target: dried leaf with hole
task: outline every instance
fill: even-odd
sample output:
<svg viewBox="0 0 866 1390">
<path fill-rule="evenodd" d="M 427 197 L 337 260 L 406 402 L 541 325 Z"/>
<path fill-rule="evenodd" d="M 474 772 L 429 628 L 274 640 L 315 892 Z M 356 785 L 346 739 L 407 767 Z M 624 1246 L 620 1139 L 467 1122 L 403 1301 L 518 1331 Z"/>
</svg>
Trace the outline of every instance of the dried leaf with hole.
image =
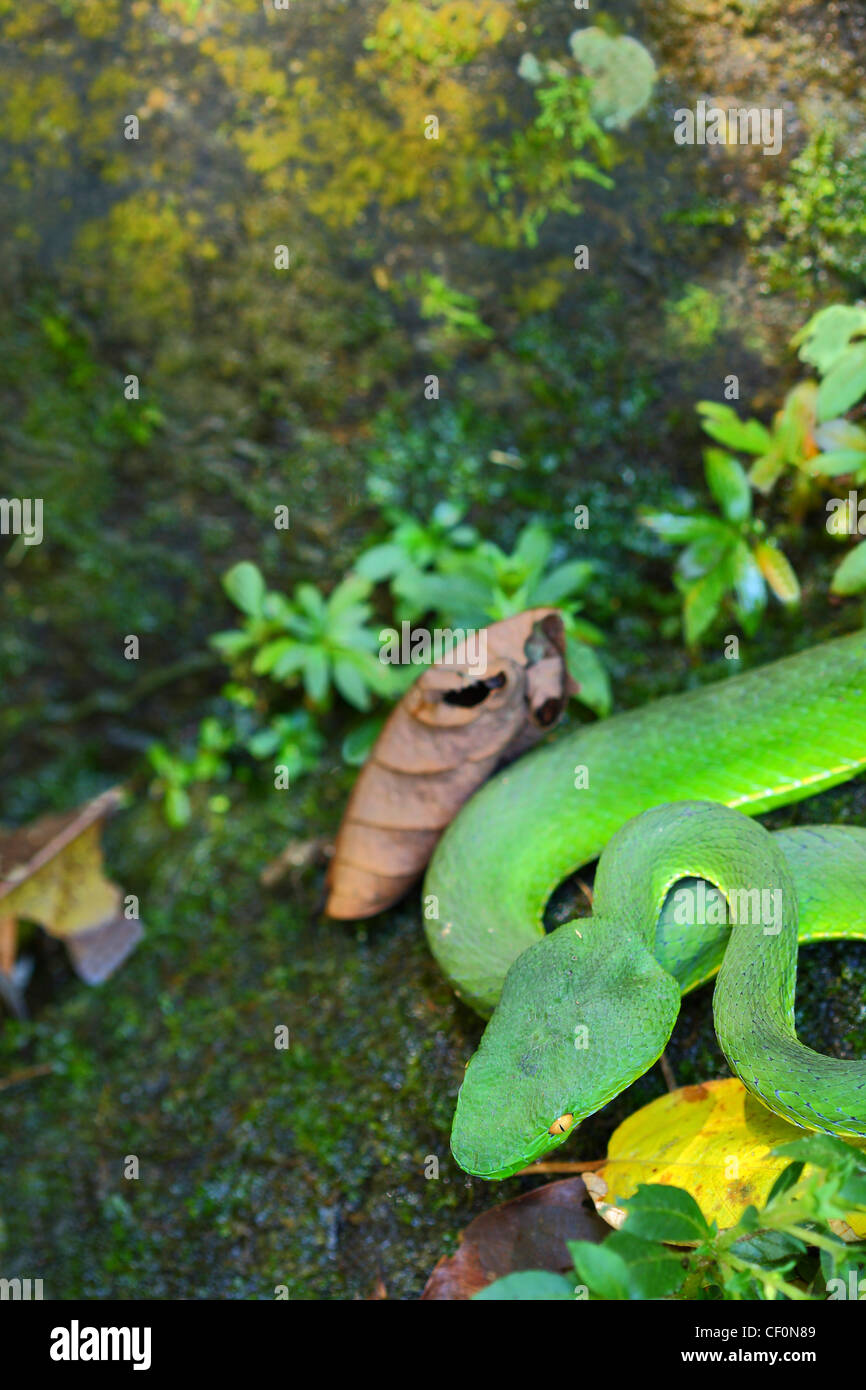
<svg viewBox="0 0 866 1390">
<path fill-rule="evenodd" d="M 420 876 L 441 834 L 463 804 L 497 769 L 539 741 L 557 722 L 575 686 L 567 671 L 562 617 L 556 609 L 538 607 L 494 624 L 478 633 L 477 661 L 464 638 L 442 661 L 424 670 L 391 714 L 359 776 L 343 816 L 328 877 L 327 914 L 337 919 L 373 916 L 396 902 Z"/>
<path fill-rule="evenodd" d="M 88 983 L 101 983 L 120 965 L 143 934 L 140 922 L 123 915 L 121 889 L 104 877 L 100 838 L 102 821 L 119 806 L 123 792 L 114 787 L 82 806 L 61 815 L 49 815 L 13 831 L 0 832 L 0 970 L 9 976 L 14 965 L 18 921 L 33 921 L 66 943 L 74 969 Z"/>
</svg>

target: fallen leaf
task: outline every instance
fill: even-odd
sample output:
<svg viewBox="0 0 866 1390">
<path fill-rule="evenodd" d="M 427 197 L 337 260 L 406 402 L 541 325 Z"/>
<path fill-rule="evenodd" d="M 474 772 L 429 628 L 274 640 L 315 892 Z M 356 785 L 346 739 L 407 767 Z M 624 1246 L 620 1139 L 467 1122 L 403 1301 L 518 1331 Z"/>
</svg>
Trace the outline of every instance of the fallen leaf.
<svg viewBox="0 0 866 1390">
<path fill-rule="evenodd" d="M 748 1205 L 763 1206 L 778 1175 L 788 1166 L 790 1159 L 769 1152 L 778 1146 L 803 1137 L 803 1130 L 781 1119 L 756 1100 L 736 1077 L 681 1088 L 661 1096 L 627 1118 L 611 1135 L 606 1164 L 585 1176 L 585 1184 L 600 1215 L 614 1228 L 622 1227 L 626 1214 L 619 1203 L 634 1194 L 639 1183 L 669 1184 L 691 1192 L 708 1221 L 716 1221 L 721 1230 L 735 1225 Z M 831 1227 L 845 1240 L 866 1236 L 866 1214 L 849 1214 L 847 1223 L 831 1221 Z"/>
<path fill-rule="evenodd" d="M 532 1269 L 560 1273 L 573 1272 L 573 1264 L 566 1242 L 579 1239 L 598 1243 L 608 1230 L 586 1202 L 586 1189 L 581 1177 L 551 1183 L 493 1208 L 472 1221 L 462 1234 L 459 1247 L 453 1256 L 439 1259 L 422 1294 L 422 1300 L 468 1300 L 495 1280 L 517 1271 Z"/>
<path fill-rule="evenodd" d="M 126 918 L 122 910 L 122 890 L 104 876 L 100 838 L 103 819 L 119 806 L 123 793 L 114 787 L 84 805 L 64 814 L 46 816 L 19 829 L 0 833 L 0 969 L 10 975 L 14 959 L 18 921 L 33 921 L 66 943 L 75 971 L 88 983 L 100 983 L 117 968 L 143 934 L 139 920 Z"/>
<path fill-rule="evenodd" d="M 538 607 L 487 627 L 485 664 L 469 664 L 465 642 L 458 643 L 446 659 L 424 670 L 391 714 L 360 773 L 344 813 L 328 875 L 329 896 L 325 910 L 331 917 L 349 919 L 374 915 L 396 902 L 421 875 L 441 834 L 464 803 L 494 771 L 539 741 L 557 723 L 574 685 L 567 671 L 562 617 L 556 609 Z"/>
</svg>

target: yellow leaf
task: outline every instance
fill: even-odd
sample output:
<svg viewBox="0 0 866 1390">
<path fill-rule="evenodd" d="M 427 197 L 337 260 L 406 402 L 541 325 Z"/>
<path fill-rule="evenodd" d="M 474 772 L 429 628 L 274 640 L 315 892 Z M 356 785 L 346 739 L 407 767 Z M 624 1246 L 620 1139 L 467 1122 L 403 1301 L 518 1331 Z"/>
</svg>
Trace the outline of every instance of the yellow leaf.
<svg viewBox="0 0 866 1390">
<path fill-rule="evenodd" d="M 791 1161 L 769 1153 L 775 1147 L 803 1137 L 804 1131 L 778 1117 L 753 1098 L 738 1079 L 732 1078 L 679 1089 L 655 1100 L 626 1119 L 611 1136 L 606 1164 L 595 1172 L 584 1174 L 585 1183 L 601 1216 L 616 1228 L 622 1225 L 626 1215 L 619 1203 L 634 1194 L 640 1183 L 659 1183 L 683 1188 L 695 1198 L 708 1221 L 716 1221 L 721 1230 L 735 1225 L 748 1205 L 763 1206 L 777 1177 Z M 832 1229 L 845 1240 L 866 1237 L 866 1213 L 850 1213 L 846 1222 L 831 1222 Z"/>
<path fill-rule="evenodd" d="M 38 923 L 55 936 L 65 937 L 100 926 L 117 915 L 121 901 L 121 890 L 105 878 L 102 871 L 102 855 L 100 841 L 101 825 L 97 822 L 89 827 L 47 863 L 3 899 L 2 914 Z"/>
<path fill-rule="evenodd" d="M 782 551 L 764 541 L 755 545 L 754 557 L 768 585 L 779 600 L 786 604 L 796 604 L 800 597 L 800 586 L 796 575 Z"/>
</svg>

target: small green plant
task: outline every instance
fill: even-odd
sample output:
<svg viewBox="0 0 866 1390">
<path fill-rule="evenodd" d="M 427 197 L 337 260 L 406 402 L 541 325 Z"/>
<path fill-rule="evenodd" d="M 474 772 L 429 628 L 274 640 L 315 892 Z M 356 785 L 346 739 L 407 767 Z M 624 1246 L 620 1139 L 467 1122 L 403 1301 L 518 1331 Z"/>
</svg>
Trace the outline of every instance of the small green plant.
<svg viewBox="0 0 866 1390">
<path fill-rule="evenodd" d="M 833 279 L 861 293 L 866 285 L 866 205 L 862 196 L 866 173 L 866 148 L 851 149 L 851 136 L 822 119 L 821 128 L 812 135 L 802 152 L 790 163 L 784 183 L 772 182 L 765 186 L 759 206 L 746 217 L 746 232 L 767 275 L 770 290 L 793 288 L 801 297 L 809 297 Z"/>
<path fill-rule="evenodd" d="M 664 307 L 666 337 L 673 351 L 683 353 L 708 346 L 714 339 L 721 323 L 722 311 L 719 299 L 712 291 L 701 285 L 692 283 L 685 286 L 680 296 L 666 301 Z"/>
<path fill-rule="evenodd" d="M 721 517 L 698 510 L 680 513 L 649 510 L 640 515 L 641 522 L 667 543 L 685 546 L 676 564 L 676 583 L 683 596 L 683 625 L 686 642 L 691 646 L 700 640 L 729 598 L 744 632 L 750 636 L 756 631 L 767 603 L 767 586 L 783 604 L 790 605 L 799 601 L 799 583 L 783 552 L 767 537 L 764 523 L 753 516 L 751 488 L 746 473 L 736 458 L 720 449 L 710 448 L 704 452 L 705 474 L 710 491 L 722 513 Z"/>
<path fill-rule="evenodd" d="M 621 1203 L 627 1213 L 624 1225 L 599 1244 L 583 1241 L 568 1241 L 575 1275 L 563 1276 L 541 1271 L 522 1271 L 499 1279 L 475 1296 L 477 1300 L 593 1299 L 602 1301 L 676 1299 L 700 1301 L 744 1300 L 817 1300 L 859 1297 L 860 1278 L 866 1271 L 866 1242 L 846 1244 L 831 1228 L 829 1222 L 846 1220 L 853 1211 L 866 1211 L 866 1159 L 861 1151 L 829 1136 L 813 1134 L 780 1147 L 776 1152 L 793 1160 L 778 1177 L 761 1211 L 750 1205 L 734 1227 L 720 1231 L 715 1222 L 707 1222 L 695 1198 L 684 1189 L 658 1184 L 639 1185 L 635 1195 Z"/>
<path fill-rule="evenodd" d="M 576 216 L 583 208 L 574 195 L 576 186 L 582 179 L 610 189 L 614 183 L 604 170 L 614 166 L 616 146 L 592 111 L 592 82 L 560 62 L 541 62 L 530 54 L 525 54 L 517 71 L 534 86 L 539 110 L 534 120 L 525 128 L 515 132 L 508 143 L 492 142 L 489 153 L 478 162 L 477 178 L 498 221 L 503 242 L 510 247 L 537 245 L 540 228 L 550 215 L 559 211 Z"/>
<path fill-rule="evenodd" d="M 442 320 L 446 334 L 451 340 L 470 339 L 488 340 L 493 337 L 493 330 L 480 319 L 477 301 L 474 296 L 459 291 L 450 286 L 439 276 L 430 272 L 424 272 L 419 278 L 410 282 L 417 290 L 420 296 L 420 314 L 426 320 Z"/>
<path fill-rule="evenodd" d="M 727 537 L 706 514 L 694 514 L 691 519 L 651 511 L 642 519 L 665 540 L 689 545 L 678 564 L 678 583 L 685 595 L 686 640 L 696 642 L 716 616 L 727 594 L 734 593 L 736 610 L 746 633 L 754 632 L 766 602 L 767 584 L 785 604 L 796 602 L 799 586 L 783 554 L 765 536 L 763 521 L 752 519 L 749 488 L 767 496 L 784 477 L 790 480 L 787 508 L 797 519 L 818 503 L 830 488 L 839 489 L 838 479 L 848 479 L 852 487 L 866 483 L 866 428 L 845 414 L 859 407 L 866 393 L 866 307 L 833 305 L 815 314 L 792 340 L 802 360 L 815 369 L 820 380 L 807 379 L 790 390 L 769 428 L 756 418 L 743 419 L 731 405 L 703 400 L 697 407 L 705 432 L 723 448 L 706 451 L 707 479 L 727 522 Z M 827 530 L 832 536 L 866 535 L 866 508 L 851 489 L 844 497 L 827 500 Z M 860 542 L 847 554 L 835 572 L 831 591 L 842 596 L 866 591 L 866 543 Z M 737 454 L 751 460 L 747 476 Z"/>
<path fill-rule="evenodd" d="M 243 780 L 249 773 L 240 771 L 246 760 L 268 761 L 280 769 L 289 785 L 317 766 L 324 748 L 324 741 L 310 712 L 304 709 L 267 716 L 254 690 L 232 683 L 223 688 L 222 699 L 228 710 L 224 716 L 208 716 L 199 723 L 193 748 L 187 753 L 173 751 L 161 742 L 152 743 L 147 751 L 148 762 L 156 775 L 150 786 L 151 794 L 161 800 L 166 821 L 174 829 L 188 824 L 192 811 L 190 792 L 193 787 L 224 783 L 233 777 Z M 216 793 L 209 798 L 209 810 L 223 814 L 230 806 L 227 796 Z"/>
<path fill-rule="evenodd" d="M 416 570 L 422 571 L 438 565 L 450 554 L 477 544 L 479 538 L 476 529 L 463 521 L 464 512 L 451 502 L 443 501 L 436 504 L 429 523 L 425 523 L 396 508 L 385 508 L 385 514 L 391 525 L 391 530 L 385 541 L 366 550 L 356 562 L 355 572 L 374 583 L 394 579 L 406 572 Z"/>
<path fill-rule="evenodd" d="M 855 306 L 834 305 L 817 313 L 792 339 L 792 345 L 798 347 L 801 360 L 815 367 L 822 379 L 820 384 L 811 378 L 792 388 L 769 428 L 754 418 L 743 421 L 731 406 L 705 401 L 697 403 L 706 433 L 725 446 L 754 457 L 749 474 L 752 485 L 764 494 L 770 492 L 788 468 L 798 469 L 810 479 L 827 479 L 849 473 L 857 482 L 866 480 L 866 430 L 843 417 L 866 396 L 866 309 Z"/>
<path fill-rule="evenodd" d="M 577 616 L 581 607 L 578 597 L 595 571 L 592 562 L 574 559 L 549 568 L 554 546 L 553 537 L 542 524 L 535 522 L 524 527 L 510 556 L 492 541 L 480 541 L 468 548 L 441 546 L 425 569 L 413 562 L 396 571 L 390 584 L 398 613 L 412 619 L 431 612 L 442 627 L 477 628 L 537 606 L 552 606 L 561 609 L 566 630 L 568 666 L 581 688 L 578 698 L 597 713 L 606 713 L 611 705 L 608 676 L 593 648 L 604 642 L 599 628 Z"/>
<path fill-rule="evenodd" d="M 227 595 L 245 616 L 242 628 L 217 634 L 210 641 L 233 668 L 292 687 L 301 685 L 311 709 L 322 712 L 330 708 L 335 692 L 357 709 L 368 710 L 373 696 L 394 694 L 394 682 L 389 668 L 378 660 L 379 643 L 377 631 L 368 625 L 373 610 L 366 601 L 373 584 L 362 575 L 350 574 L 326 597 L 310 582 L 297 585 L 291 600 L 281 593 L 267 590 L 259 568 L 250 562 L 239 562 L 222 579 Z"/>
<path fill-rule="evenodd" d="M 151 785 L 151 793 L 162 799 L 164 818 L 172 828 L 180 828 L 189 822 L 191 811 L 189 789 L 190 785 L 225 781 L 230 776 L 230 765 L 227 754 L 232 744 L 231 734 L 214 718 L 206 718 L 199 727 L 196 746 L 188 756 L 174 752 L 161 742 L 152 742 L 147 751 L 147 758 L 156 776 Z"/>
</svg>

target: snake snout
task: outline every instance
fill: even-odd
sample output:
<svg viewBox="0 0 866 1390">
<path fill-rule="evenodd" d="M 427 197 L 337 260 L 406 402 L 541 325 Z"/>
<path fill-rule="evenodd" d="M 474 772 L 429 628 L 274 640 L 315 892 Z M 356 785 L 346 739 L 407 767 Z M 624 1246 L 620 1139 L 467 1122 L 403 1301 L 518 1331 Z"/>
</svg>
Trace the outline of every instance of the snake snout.
<svg viewBox="0 0 866 1390">
<path fill-rule="evenodd" d="M 594 918 L 581 920 L 579 933 L 570 922 L 524 951 L 508 972 L 499 1004 L 466 1071 L 454 1117 L 451 1145 L 455 1158 L 466 1171 L 485 1178 L 510 1176 L 564 1141 L 580 1123 L 647 1070 L 663 1051 L 679 1010 L 679 987 L 644 946 L 619 926 Z"/>
</svg>

